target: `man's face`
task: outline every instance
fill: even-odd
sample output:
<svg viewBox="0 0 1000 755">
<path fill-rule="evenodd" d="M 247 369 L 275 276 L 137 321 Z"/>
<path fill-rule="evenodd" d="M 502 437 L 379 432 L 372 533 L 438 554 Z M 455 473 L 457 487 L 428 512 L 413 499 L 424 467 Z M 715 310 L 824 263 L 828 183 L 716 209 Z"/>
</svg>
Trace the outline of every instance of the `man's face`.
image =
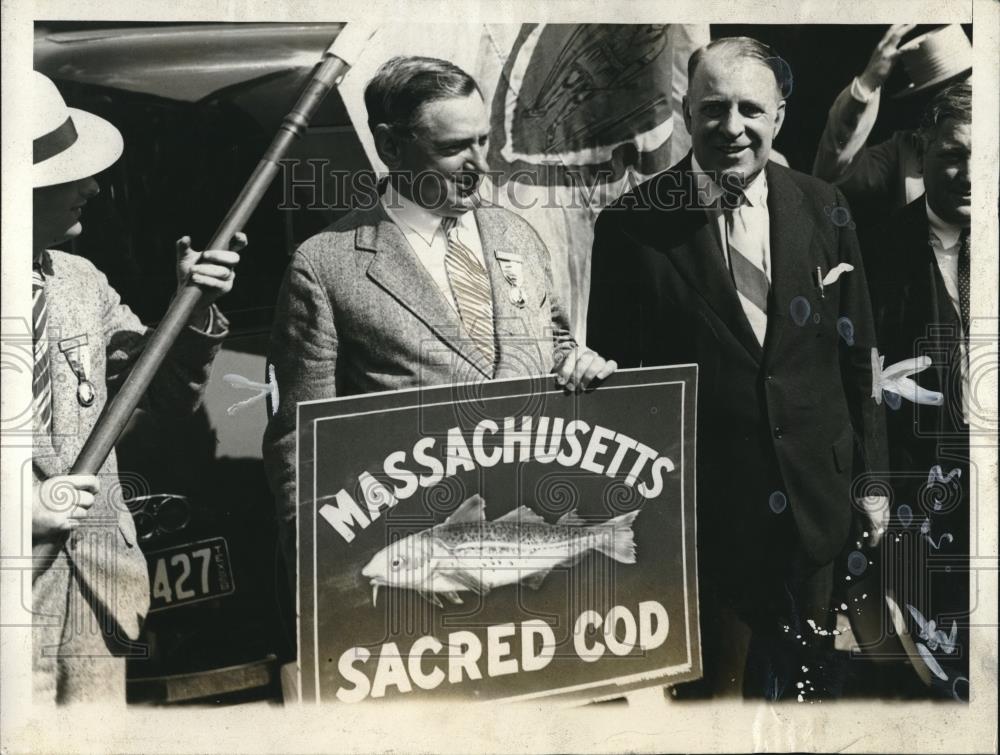
<svg viewBox="0 0 1000 755">
<path fill-rule="evenodd" d="M 709 52 L 699 63 L 683 104 L 684 119 L 692 140 L 692 148 L 701 167 L 707 171 L 732 174 L 740 183 L 748 183 L 762 170 L 768 159 L 773 141 L 783 122 L 785 106 L 778 93 L 774 75 L 770 68 L 756 60 Z"/>
<path fill-rule="evenodd" d="M 33 245 L 36 249 L 49 247 L 79 235 L 82 231 L 80 220 L 83 205 L 99 192 L 99 188 L 93 177 L 51 186 L 33 189 Z"/>
<path fill-rule="evenodd" d="M 971 183 L 969 173 L 971 150 L 971 124 L 948 119 L 938 125 L 922 143 L 922 170 L 928 202 L 932 210 L 944 221 L 965 227 L 970 225 L 971 214 Z"/>
<path fill-rule="evenodd" d="M 398 165 L 389 167 L 404 172 L 405 176 L 399 189 L 415 202 L 443 216 L 458 216 L 475 207 L 479 181 L 489 168 L 485 158 L 489 132 L 489 120 L 483 100 L 476 91 L 469 96 L 433 101 L 423 106 L 413 135 L 399 140 Z"/>
</svg>

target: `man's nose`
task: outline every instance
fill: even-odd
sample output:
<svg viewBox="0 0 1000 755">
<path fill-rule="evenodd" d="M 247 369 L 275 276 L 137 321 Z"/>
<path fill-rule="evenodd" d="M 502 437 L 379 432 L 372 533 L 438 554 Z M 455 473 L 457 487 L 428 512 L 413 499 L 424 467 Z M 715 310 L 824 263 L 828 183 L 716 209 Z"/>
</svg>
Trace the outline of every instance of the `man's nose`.
<svg viewBox="0 0 1000 755">
<path fill-rule="evenodd" d="M 737 107 L 733 107 L 723 116 L 720 122 L 720 128 L 725 135 L 734 138 L 743 133 L 744 129 L 744 120 Z"/>
<path fill-rule="evenodd" d="M 971 185 L 970 174 L 970 160 L 968 159 L 960 160 L 957 166 L 956 180 L 957 180 L 965 185 Z"/>
<path fill-rule="evenodd" d="M 86 199 L 89 199 L 99 194 L 100 188 L 93 176 L 91 176 L 81 180 L 78 189 L 79 194 Z"/>
<path fill-rule="evenodd" d="M 472 146 L 470 155 L 468 161 L 477 173 L 484 174 L 488 171 L 488 163 L 486 158 L 487 152 L 487 144 L 477 144 Z"/>
</svg>

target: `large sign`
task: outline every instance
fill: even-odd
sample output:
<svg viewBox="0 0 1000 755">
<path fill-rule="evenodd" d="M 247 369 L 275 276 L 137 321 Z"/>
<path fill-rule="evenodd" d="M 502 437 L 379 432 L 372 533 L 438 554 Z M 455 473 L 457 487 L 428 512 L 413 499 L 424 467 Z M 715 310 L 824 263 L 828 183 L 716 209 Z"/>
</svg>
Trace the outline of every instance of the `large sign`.
<svg viewBox="0 0 1000 755">
<path fill-rule="evenodd" d="M 298 409 L 299 511 L 300 694 L 304 701 L 360 702 L 378 698 L 459 697 L 474 699 L 528 699 L 552 695 L 600 698 L 632 689 L 695 679 L 701 675 L 695 552 L 695 458 L 696 366 L 620 370 L 598 389 L 582 394 L 565 394 L 550 376 L 392 392 L 301 404 Z"/>
</svg>

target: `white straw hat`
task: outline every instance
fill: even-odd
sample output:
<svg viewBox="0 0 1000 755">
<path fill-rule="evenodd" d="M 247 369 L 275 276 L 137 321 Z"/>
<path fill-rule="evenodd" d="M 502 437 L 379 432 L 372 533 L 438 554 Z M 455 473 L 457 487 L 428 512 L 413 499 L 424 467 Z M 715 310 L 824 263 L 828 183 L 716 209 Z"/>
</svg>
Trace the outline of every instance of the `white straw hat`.
<svg viewBox="0 0 1000 755">
<path fill-rule="evenodd" d="M 79 109 L 69 108 L 53 82 L 41 73 L 33 70 L 32 109 L 33 165 L 33 187 L 38 188 L 82 179 L 100 172 L 114 163 L 123 152 L 123 139 L 117 128 L 102 118 Z"/>
<path fill-rule="evenodd" d="M 970 70 L 972 66 L 972 47 L 961 26 L 956 23 L 932 31 L 914 38 L 899 48 L 899 57 L 912 83 L 893 96 L 898 97 L 907 97 L 948 81 Z"/>
</svg>

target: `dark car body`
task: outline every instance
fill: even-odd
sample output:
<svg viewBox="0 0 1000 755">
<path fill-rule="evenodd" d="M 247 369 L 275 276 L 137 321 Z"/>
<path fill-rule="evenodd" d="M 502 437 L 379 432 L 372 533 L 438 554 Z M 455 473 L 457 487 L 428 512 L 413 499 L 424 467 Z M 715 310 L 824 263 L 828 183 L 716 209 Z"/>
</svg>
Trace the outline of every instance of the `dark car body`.
<svg viewBox="0 0 1000 755">
<path fill-rule="evenodd" d="M 228 373 L 263 383 L 266 345 L 276 296 L 288 258 L 298 244 L 347 210 L 350 196 L 339 196 L 337 206 L 317 206 L 309 185 L 293 193 L 283 172 L 271 187 L 245 228 L 250 241 L 238 271 L 237 286 L 219 303 L 230 323 L 230 333 L 215 364 L 203 410 L 190 421 L 165 420 L 138 410 L 117 447 L 121 469 L 134 483 L 132 506 L 150 569 L 153 606 L 143 631 L 146 656 L 129 659 L 129 701 L 167 702 L 280 698 L 279 667 L 295 654 L 294 601 L 276 542 L 274 507 L 262 469 L 260 442 L 267 417 L 263 400 L 227 412 L 231 406 L 255 395 L 223 380 Z M 84 234 L 68 248 L 94 261 L 132 309 L 148 324 L 162 316 L 175 289 L 175 239 L 188 233 L 197 249 L 210 238 L 342 24 L 220 24 L 90 27 L 37 23 L 34 66 L 54 80 L 70 106 L 92 111 L 115 124 L 124 135 L 125 153 L 117 163 L 97 177 L 102 193 L 87 204 Z M 341 99 L 333 91 L 289 157 L 288 171 L 305 159 L 326 159 L 334 168 L 348 172 L 371 169 Z"/>
</svg>

